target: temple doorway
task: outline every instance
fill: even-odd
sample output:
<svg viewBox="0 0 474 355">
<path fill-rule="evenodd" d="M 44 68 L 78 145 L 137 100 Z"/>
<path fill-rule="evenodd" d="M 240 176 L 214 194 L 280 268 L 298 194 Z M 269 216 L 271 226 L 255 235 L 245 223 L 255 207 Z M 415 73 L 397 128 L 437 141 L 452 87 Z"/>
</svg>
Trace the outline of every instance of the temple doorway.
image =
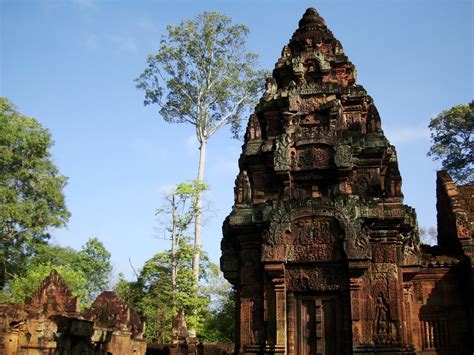
<svg viewBox="0 0 474 355">
<path fill-rule="evenodd" d="M 343 353 L 342 346 L 339 336 L 343 334 L 343 329 L 342 325 L 343 321 L 342 303 L 339 296 L 333 295 L 322 295 L 318 296 L 310 295 L 300 295 L 296 297 L 296 313 L 297 337 L 296 342 L 298 355 L 334 355 Z"/>
</svg>

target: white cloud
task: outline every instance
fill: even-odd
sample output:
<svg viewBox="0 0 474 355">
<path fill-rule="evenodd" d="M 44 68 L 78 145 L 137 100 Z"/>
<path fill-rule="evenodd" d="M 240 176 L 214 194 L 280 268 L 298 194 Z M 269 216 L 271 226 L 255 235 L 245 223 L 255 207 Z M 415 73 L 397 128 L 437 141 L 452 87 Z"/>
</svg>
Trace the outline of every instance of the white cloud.
<svg viewBox="0 0 474 355">
<path fill-rule="evenodd" d="M 428 127 L 421 126 L 423 127 L 411 127 L 396 129 L 391 129 L 386 127 L 384 130 L 391 143 L 394 144 L 416 141 L 422 141 L 430 139 L 430 132 Z"/>
</svg>

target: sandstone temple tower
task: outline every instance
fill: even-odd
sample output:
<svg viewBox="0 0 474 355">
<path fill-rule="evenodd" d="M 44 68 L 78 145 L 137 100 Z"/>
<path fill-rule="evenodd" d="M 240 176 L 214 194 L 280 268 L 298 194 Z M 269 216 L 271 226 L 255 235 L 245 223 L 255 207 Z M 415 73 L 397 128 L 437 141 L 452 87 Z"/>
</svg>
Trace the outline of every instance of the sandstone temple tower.
<svg viewBox="0 0 474 355">
<path fill-rule="evenodd" d="M 373 353 L 409 354 L 424 350 L 449 350 L 454 341 L 464 341 L 469 328 L 467 300 L 461 299 L 450 300 L 452 311 L 464 313 L 456 325 L 448 323 L 449 314 L 436 306 L 438 301 L 428 299 L 436 285 L 462 258 L 445 257 L 441 271 L 423 261 L 414 208 L 404 205 L 396 152 L 383 133 L 379 115 L 372 99 L 361 85 L 356 84 L 356 69 L 344 53 L 342 47 L 314 8 L 306 11 L 288 45 L 284 46 L 260 103 L 249 120 L 235 188 L 235 204 L 223 227 L 221 267 L 226 278 L 235 286 L 237 293 L 236 353 L 326 354 Z M 462 273 L 452 277 L 444 289 L 456 289 L 463 280 Z M 430 301 L 437 312 L 434 317 L 419 316 Z M 424 259 L 437 259 L 431 254 Z"/>
</svg>

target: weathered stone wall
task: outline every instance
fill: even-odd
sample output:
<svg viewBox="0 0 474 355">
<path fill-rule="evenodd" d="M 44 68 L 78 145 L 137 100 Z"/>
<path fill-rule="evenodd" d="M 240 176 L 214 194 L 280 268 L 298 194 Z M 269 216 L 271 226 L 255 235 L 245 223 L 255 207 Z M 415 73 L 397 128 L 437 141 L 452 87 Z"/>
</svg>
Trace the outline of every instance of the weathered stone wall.
<svg viewBox="0 0 474 355">
<path fill-rule="evenodd" d="M 459 254 L 465 254 L 471 261 L 471 265 L 474 260 L 474 244 L 473 240 L 474 234 L 474 185 L 457 186 L 446 171 L 439 171 L 437 174 L 437 200 L 438 240 L 438 244 L 442 251 Z"/>
</svg>

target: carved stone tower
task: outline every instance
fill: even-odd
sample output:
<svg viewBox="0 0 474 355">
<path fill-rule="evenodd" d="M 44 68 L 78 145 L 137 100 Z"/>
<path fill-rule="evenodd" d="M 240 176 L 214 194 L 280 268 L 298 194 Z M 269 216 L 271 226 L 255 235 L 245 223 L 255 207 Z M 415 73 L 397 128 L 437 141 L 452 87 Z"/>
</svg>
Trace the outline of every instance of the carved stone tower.
<svg viewBox="0 0 474 355">
<path fill-rule="evenodd" d="M 421 264 L 415 213 L 413 209 L 403 204 L 400 176 L 395 149 L 384 136 L 378 112 L 371 98 L 361 85 L 356 84 L 356 70 L 343 51 L 341 44 L 333 35 L 315 9 L 310 8 L 306 11 L 288 45 L 284 47 L 271 77 L 267 81 L 265 93 L 249 121 L 242 154 L 239 161 L 240 171 L 236 181 L 234 206 L 223 227 L 221 269 L 238 292 L 236 350 L 241 353 L 335 354 L 387 352 L 400 354 L 413 353 L 408 337 L 407 312 L 404 306 L 403 268 Z"/>
</svg>

